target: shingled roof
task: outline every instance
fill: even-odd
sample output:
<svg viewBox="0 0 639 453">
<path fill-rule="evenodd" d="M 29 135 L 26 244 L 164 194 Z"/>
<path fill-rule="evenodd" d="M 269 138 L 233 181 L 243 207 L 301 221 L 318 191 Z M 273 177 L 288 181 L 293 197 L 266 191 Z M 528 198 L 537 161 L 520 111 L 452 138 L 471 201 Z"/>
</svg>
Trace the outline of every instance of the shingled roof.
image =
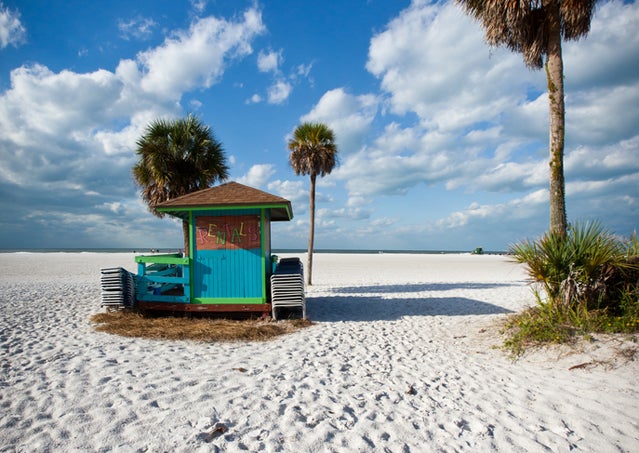
<svg viewBox="0 0 639 453">
<path fill-rule="evenodd" d="M 201 190 L 160 203 L 156 207 L 158 211 L 186 219 L 189 211 L 197 209 L 217 208 L 266 207 L 271 210 L 271 221 L 291 220 L 293 216 L 290 200 L 235 182 L 230 182 L 217 186 Z"/>
</svg>

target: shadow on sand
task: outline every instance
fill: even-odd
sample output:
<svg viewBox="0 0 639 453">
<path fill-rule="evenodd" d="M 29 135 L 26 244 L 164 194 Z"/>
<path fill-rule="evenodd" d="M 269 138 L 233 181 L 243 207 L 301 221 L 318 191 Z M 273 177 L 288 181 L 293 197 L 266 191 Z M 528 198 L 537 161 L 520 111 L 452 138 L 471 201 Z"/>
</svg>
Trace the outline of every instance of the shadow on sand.
<svg viewBox="0 0 639 453">
<path fill-rule="evenodd" d="M 453 282 L 449 283 L 430 283 L 408 284 L 384 285 L 341 287 L 334 288 L 330 291 L 340 294 L 351 294 L 355 293 L 359 294 L 366 293 L 376 294 L 383 293 L 407 293 L 414 292 L 437 291 L 490 289 L 514 286 L 519 286 L 520 282 L 510 283 L 493 283 L 471 282 Z"/>
<path fill-rule="evenodd" d="M 512 313 L 512 311 L 499 306 L 478 300 L 464 297 L 413 297 L 385 298 L 379 294 L 420 292 L 427 291 L 444 291 L 458 289 L 487 289 L 500 287 L 513 286 L 512 284 L 490 283 L 439 283 L 435 284 L 389 285 L 336 288 L 332 290 L 334 294 L 307 298 L 307 314 L 311 320 L 323 322 L 356 321 L 388 321 L 397 320 L 407 316 L 460 316 L 501 314 Z"/>
</svg>

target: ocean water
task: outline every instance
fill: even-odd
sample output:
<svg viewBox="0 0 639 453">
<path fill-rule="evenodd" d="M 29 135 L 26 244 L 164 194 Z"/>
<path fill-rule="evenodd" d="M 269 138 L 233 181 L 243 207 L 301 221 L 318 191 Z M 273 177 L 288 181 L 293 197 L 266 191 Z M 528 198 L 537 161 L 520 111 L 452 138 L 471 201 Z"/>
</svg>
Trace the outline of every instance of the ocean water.
<svg viewBox="0 0 639 453">
<path fill-rule="evenodd" d="M 138 253 L 142 254 L 151 253 L 176 253 L 181 250 L 175 248 L 169 249 L 158 249 L 140 248 L 136 249 L 132 248 L 32 248 L 10 249 L 4 248 L 6 249 L 0 249 L 0 253 L 17 253 L 21 252 L 32 253 Z"/>
<path fill-rule="evenodd" d="M 134 253 L 140 254 L 157 253 L 177 253 L 182 251 L 176 248 L 162 248 L 158 249 L 140 248 L 24 248 L 22 249 L 0 249 L 0 253 L 16 253 L 20 252 L 43 253 Z M 472 250 L 387 250 L 365 249 L 316 249 L 313 253 L 353 254 L 377 254 L 381 253 L 398 254 L 449 254 L 472 253 Z M 297 253 L 301 254 L 306 253 L 306 249 L 273 249 L 271 254 L 292 254 Z M 482 254 L 505 254 L 505 251 L 488 251 L 484 250 Z"/>
</svg>

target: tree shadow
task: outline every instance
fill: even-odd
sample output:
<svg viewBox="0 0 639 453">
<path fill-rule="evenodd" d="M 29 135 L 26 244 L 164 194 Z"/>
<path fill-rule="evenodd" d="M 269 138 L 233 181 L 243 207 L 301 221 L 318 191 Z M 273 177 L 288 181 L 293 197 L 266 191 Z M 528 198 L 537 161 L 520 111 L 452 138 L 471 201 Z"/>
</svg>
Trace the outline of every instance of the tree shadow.
<svg viewBox="0 0 639 453">
<path fill-rule="evenodd" d="M 369 293 L 377 294 L 382 293 L 402 293 L 432 291 L 445 291 L 463 289 L 490 289 L 502 287 L 516 286 L 520 286 L 521 282 L 505 283 L 492 283 L 470 282 L 452 282 L 450 283 L 430 283 L 408 284 L 380 285 L 343 287 L 333 288 L 331 291 L 338 294 Z"/>
<path fill-rule="evenodd" d="M 336 288 L 332 290 L 336 295 L 311 296 L 307 298 L 307 314 L 312 321 L 328 322 L 351 321 L 361 322 L 372 321 L 388 321 L 397 320 L 407 316 L 458 316 L 508 314 L 513 312 L 503 307 L 478 300 L 464 297 L 414 297 L 384 298 L 378 294 L 432 291 L 444 291 L 454 289 L 487 289 L 515 285 L 500 283 L 438 283 L 436 284 L 390 285 Z"/>
</svg>

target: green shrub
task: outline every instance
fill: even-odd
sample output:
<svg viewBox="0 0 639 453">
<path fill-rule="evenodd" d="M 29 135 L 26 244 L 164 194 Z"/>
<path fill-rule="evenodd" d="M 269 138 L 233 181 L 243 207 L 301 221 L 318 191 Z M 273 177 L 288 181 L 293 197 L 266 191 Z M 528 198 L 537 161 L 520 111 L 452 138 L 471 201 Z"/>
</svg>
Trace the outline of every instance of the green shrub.
<svg viewBox="0 0 639 453">
<path fill-rule="evenodd" d="M 635 232 L 628 241 L 610 234 L 598 222 L 574 225 L 566 235 L 549 232 L 536 241 L 527 240 L 511 247 L 510 252 L 516 261 L 525 265 L 530 279 L 538 285 L 534 291 L 538 302 L 537 306 L 509 318 L 505 326 L 506 339 L 505 346 L 518 356 L 530 344 L 563 343 L 579 335 L 587 336 L 592 332 L 639 332 L 639 243 Z"/>
</svg>

